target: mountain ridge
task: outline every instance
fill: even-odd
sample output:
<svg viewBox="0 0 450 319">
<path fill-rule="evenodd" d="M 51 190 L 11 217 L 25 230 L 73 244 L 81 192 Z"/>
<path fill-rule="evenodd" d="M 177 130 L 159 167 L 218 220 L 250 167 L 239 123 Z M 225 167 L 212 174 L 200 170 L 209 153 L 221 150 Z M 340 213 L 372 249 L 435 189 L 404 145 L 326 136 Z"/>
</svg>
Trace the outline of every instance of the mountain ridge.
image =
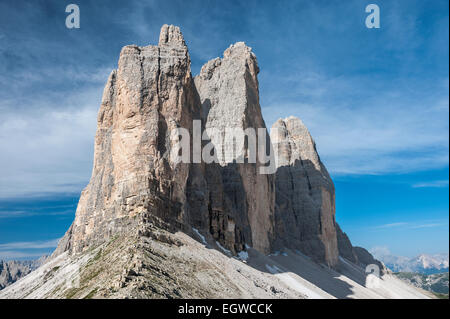
<svg viewBox="0 0 450 319">
<path fill-rule="evenodd" d="M 388 268 L 394 272 L 420 273 L 428 275 L 447 272 L 449 271 L 449 257 L 448 253 L 434 254 L 421 254 L 412 258 L 408 257 L 392 255 L 390 252 L 385 252 L 384 250 L 372 249 L 371 251 L 374 256 L 385 264 L 387 268 Z"/>
</svg>

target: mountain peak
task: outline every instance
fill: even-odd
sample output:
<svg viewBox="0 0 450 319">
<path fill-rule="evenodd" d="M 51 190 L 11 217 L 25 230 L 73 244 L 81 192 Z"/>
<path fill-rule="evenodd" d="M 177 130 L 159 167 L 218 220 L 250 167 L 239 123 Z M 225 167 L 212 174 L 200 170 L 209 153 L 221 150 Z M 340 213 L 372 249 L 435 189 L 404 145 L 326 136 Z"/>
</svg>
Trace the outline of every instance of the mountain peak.
<svg viewBox="0 0 450 319">
<path fill-rule="evenodd" d="M 178 46 L 186 46 L 185 40 L 179 27 L 177 26 L 164 24 L 161 28 L 159 40 L 159 46 L 167 45 Z"/>
</svg>

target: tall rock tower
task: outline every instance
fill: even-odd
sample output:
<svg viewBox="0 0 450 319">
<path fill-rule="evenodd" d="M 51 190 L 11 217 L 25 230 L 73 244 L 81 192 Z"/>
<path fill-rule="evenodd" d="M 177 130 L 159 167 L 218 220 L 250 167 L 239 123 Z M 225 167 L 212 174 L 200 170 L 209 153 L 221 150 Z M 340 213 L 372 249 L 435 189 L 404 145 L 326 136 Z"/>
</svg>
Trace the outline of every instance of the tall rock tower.
<svg viewBox="0 0 450 319">
<path fill-rule="evenodd" d="M 65 250 L 80 251 L 87 246 L 99 243 L 116 234 L 130 230 L 137 219 L 144 213 L 152 218 L 157 223 L 171 227 L 180 228 L 187 222 L 186 197 L 186 183 L 192 167 L 186 163 L 171 163 L 170 152 L 173 146 L 169 135 L 172 129 L 182 127 L 192 131 L 192 120 L 200 117 L 201 110 L 190 69 L 190 60 L 187 47 L 178 27 L 163 25 L 158 46 L 139 47 L 134 45 L 124 47 L 121 52 L 117 70 L 112 71 L 105 88 L 98 116 L 98 127 L 95 140 L 94 166 L 90 183 L 83 191 L 77 208 L 75 220 L 58 247 L 57 253 Z"/>
<path fill-rule="evenodd" d="M 188 49 L 178 27 L 164 25 L 161 30 L 158 46 L 140 47 L 133 45 L 124 47 L 121 52 L 117 70 L 112 72 L 107 82 L 98 116 L 98 127 L 95 142 L 94 166 L 90 182 L 83 191 L 77 208 L 75 220 L 59 244 L 54 256 L 64 251 L 79 252 L 90 246 L 100 244 L 117 234 L 137 232 L 146 222 L 172 231 L 180 230 L 190 233 L 193 227 L 234 253 L 243 250 L 247 244 L 265 253 L 269 253 L 273 237 L 273 218 L 275 197 L 273 176 L 259 174 L 259 164 L 224 162 L 214 163 L 195 162 L 194 158 L 200 150 L 194 148 L 196 134 L 193 121 L 200 123 L 200 135 L 205 128 L 215 127 L 222 131 L 225 127 L 254 128 L 263 128 L 266 133 L 266 144 L 270 144 L 259 105 L 256 56 L 241 42 L 225 51 L 224 58 L 208 62 L 197 79 L 197 88 L 191 75 Z M 180 128 L 187 129 L 190 135 L 190 162 L 172 162 L 171 153 L 176 147 L 172 132 Z M 213 139 L 214 149 L 219 150 L 230 146 L 230 142 Z"/>
<path fill-rule="evenodd" d="M 243 217 L 247 218 L 251 231 L 251 245 L 262 252 L 269 253 L 273 239 L 273 220 L 275 197 L 273 174 L 261 174 L 263 160 L 260 154 L 256 154 L 254 163 L 248 161 L 252 154 L 247 145 L 238 149 L 232 135 L 227 133 L 235 129 L 239 132 L 248 129 L 263 129 L 263 135 L 258 137 L 265 139 L 265 150 L 270 150 L 270 141 L 262 115 L 259 100 L 259 88 L 257 76 L 259 72 L 256 57 L 249 47 L 242 42 L 238 42 L 225 50 L 223 58 L 217 58 L 208 62 L 203 66 L 199 75 L 194 79 L 201 99 L 206 130 L 215 129 L 217 133 L 210 137 L 216 149 L 225 192 L 235 210 Z M 274 165 L 274 158 L 269 158 L 270 162 Z M 240 158 L 243 163 L 238 163 Z"/>
<path fill-rule="evenodd" d="M 276 179 L 276 198 L 275 221 L 277 245 L 297 249 L 312 257 L 317 261 L 321 262 L 325 261 L 329 266 L 336 266 L 339 254 L 338 249 L 335 216 L 335 196 L 334 185 L 325 167 L 322 163 L 316 149 L 315 143 L 307 129 L 299 118 L 292 117 L 285 119 L 279 119 L 271 128 L 271 138 L 274 148 L 277 166 Z"/>
</svg>

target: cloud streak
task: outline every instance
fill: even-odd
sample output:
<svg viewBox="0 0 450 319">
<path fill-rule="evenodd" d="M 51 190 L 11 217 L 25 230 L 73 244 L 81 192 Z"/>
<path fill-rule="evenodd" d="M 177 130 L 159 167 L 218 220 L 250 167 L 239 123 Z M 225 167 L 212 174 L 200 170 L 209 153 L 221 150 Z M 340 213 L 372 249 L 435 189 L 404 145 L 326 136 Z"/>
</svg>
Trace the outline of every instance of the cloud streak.
<svg viewBox="0 0 450 319">
<path fill-rule="evenodd" d="M 45 241 L 22 242 L 12 242 L 10 243 L 0 244 L 0 250 L 10 250 L 31 249 L 37 249 L 50 248 L 54 248 L 58 245 L 59 238 L 56 238 L 58 239 L 54 239 Z"/>
<path fill-rule="evenodd" d="M 391 229 L 395 228 L 400 229 L 416 229 L 431 228 L 444 226 L 448 225 L 448 220 L 447 223 L 442 222 L 418 221 L 416 222 L 400 222 L 390 223 L 372 227 L 372 229 L 378 230 L 387 229 Z"/>
<path fill-rule="evenodd" d="M 414 188 L 439 188 L 448 187 L 449 185 L 449 181 L 447 180 L 437 180 L 439 181 L 434 181 L 426 182 L 416 183 L 411 186 Z"/>
</svg>

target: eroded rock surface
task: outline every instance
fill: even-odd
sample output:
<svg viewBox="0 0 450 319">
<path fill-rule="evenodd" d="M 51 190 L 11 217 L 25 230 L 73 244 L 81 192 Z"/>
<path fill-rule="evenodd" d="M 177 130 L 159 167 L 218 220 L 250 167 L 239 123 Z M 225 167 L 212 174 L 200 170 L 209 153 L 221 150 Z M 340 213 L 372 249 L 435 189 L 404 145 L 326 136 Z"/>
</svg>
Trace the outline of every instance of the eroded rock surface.
<svg viewBox="0 0 450 319">
<path fill-rule="evenodd" d="M 172 129 L 182 127 L 192 131 L 192 120 L 200 117 L 200 105 L 190 70 L 190 60 L 187 48 L 178 27 L 164 25 L 162 29 L 158 46 L 139 47 L 134 45 L 124 47 L 121 52 L 117 70 L 112 71 L 105 88 L 98 116 L 98 126 L 95 142 L 94 166 L 90 183 L 83 191 L 77 209 L 75 221 L 57 249 L 57 253 L 67 250 L 80 251 L 88 246 L 101 243 L 115 234 L 137 228 L 137 223 L 142 222 L 142 216 L 152 217 L 152 221 L 166 227 L 181 228 L 189 222 L 189 210 L 186 206 L 186 183 L 193 169 L 189 164 L 171 162 L 170 153 L 174 145 L 169 135 Z"/>
<path fill-rule="evenodd" d="M 352 245 L 350 240 L 346 233 L 343 232 L 340 227 L 339 224 L 336 224 L 337 239 L 338 245 L 339 255 L 356 264 L 358 264 L 358 258 L 354 248 Z"/>
<path fill-rule="evenodd" d="M 280 119 L 272 126 L 271 137 L 277 162 L 276 183 L 276 199 L 275 220 L 277 245 L 298 249 L 307 255 L 313 257 L 316 261 L 325 262 L 332 267 L 337 264 L 339 255 L 337 241 L 335 215 L 335 198 L 334 185 L 317 152 L 314 140 L 300 119 L 293 117 Z"/>
<path fill-rule="evenodd" d="M 236 146 L 231 134 L 226 134 L 232 130 L 263 129 L 267 150 L 271 146 L 259 103 L 259 89 L 257 75 L 259 71 L 255 55 L 242 41 L 230 46 L 224 53 L 224 56 L 210 61 L 203 66 L 199 75 L 194 80 L 199 93 L 203 109 L 203 115 L 207 132 L 217 130 L 219 134 L 210 134 L 211 140 L 215 147 L 224 188 L 225 195 L 230 199 L 231 205 L 236 213 L 232 218 L 239 220 L 238 227 L 247 221 L 250 228 L 251 237 L 246 241 L 261 252 L 269 253 L 273 239 L 273 220 L 275 195 L 273 174 L 261 174 L 260 169 L 262 160 L 257 153 L 252 164 L 249 159 L 252 155 L 246 144 L 241 148 Z M 221 218 L 225 212 L 217 211 L 216 216 Z M 243 162 L 239 163 L 240 158 Z"/>
</svg>

